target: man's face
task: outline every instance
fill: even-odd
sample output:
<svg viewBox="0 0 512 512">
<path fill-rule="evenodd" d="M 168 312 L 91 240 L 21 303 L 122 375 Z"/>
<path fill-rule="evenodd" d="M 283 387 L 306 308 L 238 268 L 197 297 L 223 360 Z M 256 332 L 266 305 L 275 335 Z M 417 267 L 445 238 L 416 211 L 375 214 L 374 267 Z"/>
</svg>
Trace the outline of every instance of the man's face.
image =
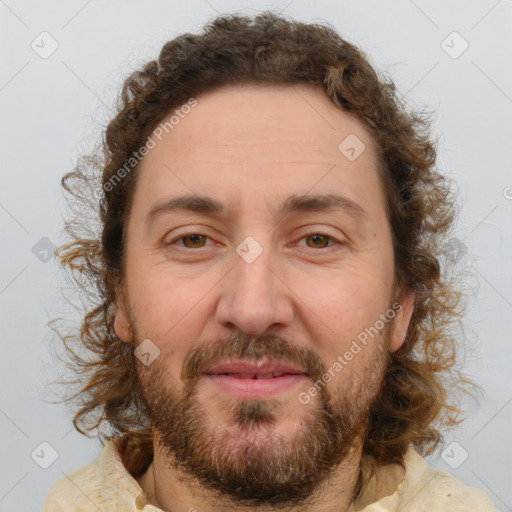
<svg viewBox="0 0 512 512">
<path fill-rule="evenodd" d="M 381 391 L 389 351 L 398 349 L 403 342 L 412 311 L 412 296 L 395 290 L 392 237 L 386 213 L 384 192 L 378 178 L 376 149 L 372 138 L 359 119 L 337 109 L 321 89 L 310 86 L 268 87 L 246 85 L 225 87 L 197 98 L 197 106 L 157 143 L 141 163 L 127 229 L 124 292 L 116 307 L 116 333 L 123 341 L 139 343 L 148 338 L 150 359 L 159 354 L 149 366 L 138 362 L 138 378 L 159 443 L 175 466 L 211 488 L 237 499 L 277 503 L 307 498 L 334 467 L 360 448 L 370 406 Z M 170 207 L 169 201 L 184 196 L 190 198 Z"/>
</svg>

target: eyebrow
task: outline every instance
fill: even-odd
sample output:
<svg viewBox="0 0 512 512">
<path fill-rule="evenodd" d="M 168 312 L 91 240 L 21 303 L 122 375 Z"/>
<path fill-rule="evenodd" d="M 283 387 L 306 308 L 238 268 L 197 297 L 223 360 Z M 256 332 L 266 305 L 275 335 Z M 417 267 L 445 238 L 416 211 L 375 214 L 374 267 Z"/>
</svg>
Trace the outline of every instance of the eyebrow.
<svg viewBox="0 0 512 512">
<path fill-rule="evenodd" d="M 295 212 L 312 212 L 339 209 L 356 218 L 361 218 L 367 215 L 366 211 L 356 202 L 346 197 L 335 194 L 315 195 L 306 195 L 297 196 L 290 196 L 283 205 L 279 213 L 281 215 L 286 215 Z"/>
<path fill-rule="evenodd" d="M 289 197 L 275 214 L 280 217 L 296 212 L 315 212 L 331 210 L 342 210 L 352 217 L 360 219 L 367 215 L 366 211 L 357 203 L 346 197 L 334 194 L 314 195 L 306 195 L 295 196 L 295 195 Z M 224 205 L 217 200 L 207 196 L 191 195 L 183 195 L 163 201 L 154 205 L 146 217 L 146 223 L 149 224 L 157 217 L 165 213 L 169 213 L 180 209 L 213 216 L 219 216 L 225 213 L 226 209 Z"/>
<path fill-rule="evenodd" d="M 149 224 L 157 217 L 164 213 L 168 213 L 180 209 L 211 215 L 219 215 L 223 213 L 224 209 L 223 204 L 216 200 L 207 196 L 187 195 L 180 196 L 155 204 L 146 217 L 146 223 Z"/>
</svg>

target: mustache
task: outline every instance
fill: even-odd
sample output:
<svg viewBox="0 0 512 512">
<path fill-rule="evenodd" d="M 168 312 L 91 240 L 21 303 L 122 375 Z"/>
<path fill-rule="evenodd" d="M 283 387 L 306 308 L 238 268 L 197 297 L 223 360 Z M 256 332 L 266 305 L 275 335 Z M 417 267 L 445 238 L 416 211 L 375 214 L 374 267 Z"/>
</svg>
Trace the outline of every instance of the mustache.
<svg viewBox="0 0 512 512">
<path fill-rule="evenodd" d="M 230 359 L 257 361 L 266 358 L 283 363 L 291 364 L 298 367 L 308 375 L 314 381 L 318 380 L 326 371 L 324 363 L 316 353 L 306 347 L 296 346 L 286 339 L 278 336 L 264 336 L 256 338 L 243 335 L 233 335 L 212 343 L 205 343 L 192 347 L 185 359 L 181 375 L 182 381 L 192 386 L 211 365 Z"/>
</svg>

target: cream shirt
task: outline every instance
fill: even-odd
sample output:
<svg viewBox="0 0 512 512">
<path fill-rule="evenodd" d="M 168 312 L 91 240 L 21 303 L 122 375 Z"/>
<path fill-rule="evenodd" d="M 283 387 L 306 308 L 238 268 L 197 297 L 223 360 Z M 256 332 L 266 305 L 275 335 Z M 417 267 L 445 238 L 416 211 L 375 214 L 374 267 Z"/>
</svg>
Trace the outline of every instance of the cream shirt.
<svg viewBox="0 0 512 512">
<path fill-rule="evenodd" d="M 99 458 L 95 461 L 64 477 L 53 486 L 46 497 L 43 512 L 163 512 L 160 508 L 150 504 L 138 482 L 132 477 L 123 464 L 114 441 L 110 440 L 105 446 Z M 394 493 L 366 506 L 361 512 L 497 512 L 496 508 L 484 492 L 477 488 L 465 486 L 461 481 L 444 472 L 433 468 L 411 447 L 405 455 L 405 476 Z"/>
</svg>

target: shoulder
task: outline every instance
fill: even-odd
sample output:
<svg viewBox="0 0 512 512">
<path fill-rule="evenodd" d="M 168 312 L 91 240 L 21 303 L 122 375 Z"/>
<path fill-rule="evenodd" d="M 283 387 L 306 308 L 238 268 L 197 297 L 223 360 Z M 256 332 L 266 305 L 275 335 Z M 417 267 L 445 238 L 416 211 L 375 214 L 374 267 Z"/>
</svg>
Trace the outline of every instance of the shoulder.
<svg viewBox="0 0 512 512">
<path fill-rule="evenodd" d="M 43 509 L 43 512 L 62 512 L 71 510 L 85 512 L 91 510 L 97 510 L 96 504 L 101 498 L 99 491 L 99 458 L 98 460 L 79 469 L 65 476 L 55 483 L 46 496 Z"/>
<path fill-rule="evenodd" d="M 107 443 L 98 459 L 91 463 L 61 478 L 50 490 L 46 496 L 42 512 L 85 512 L 103 510 L 117 509 L 121 504 L 126 505 L 125 501 L 133 503 L 141 491 L 136 481 L 125 469 L 120 458 L 114 441 L 112 440 Z"/>
<path fill-rule="evenodd" d="M 478 488 L 468 486 L 454 476 L 430 466 L 414 449 L 410 448 L 405 457 L 405 465 L 406 473 L 404 479 L 397 490 L 402 508 L 407 505 L 407 510 L 418 512 L 436 511 L 443 512 L 497 512 L 496 508 L 485 492 Z"/>
</svg>

